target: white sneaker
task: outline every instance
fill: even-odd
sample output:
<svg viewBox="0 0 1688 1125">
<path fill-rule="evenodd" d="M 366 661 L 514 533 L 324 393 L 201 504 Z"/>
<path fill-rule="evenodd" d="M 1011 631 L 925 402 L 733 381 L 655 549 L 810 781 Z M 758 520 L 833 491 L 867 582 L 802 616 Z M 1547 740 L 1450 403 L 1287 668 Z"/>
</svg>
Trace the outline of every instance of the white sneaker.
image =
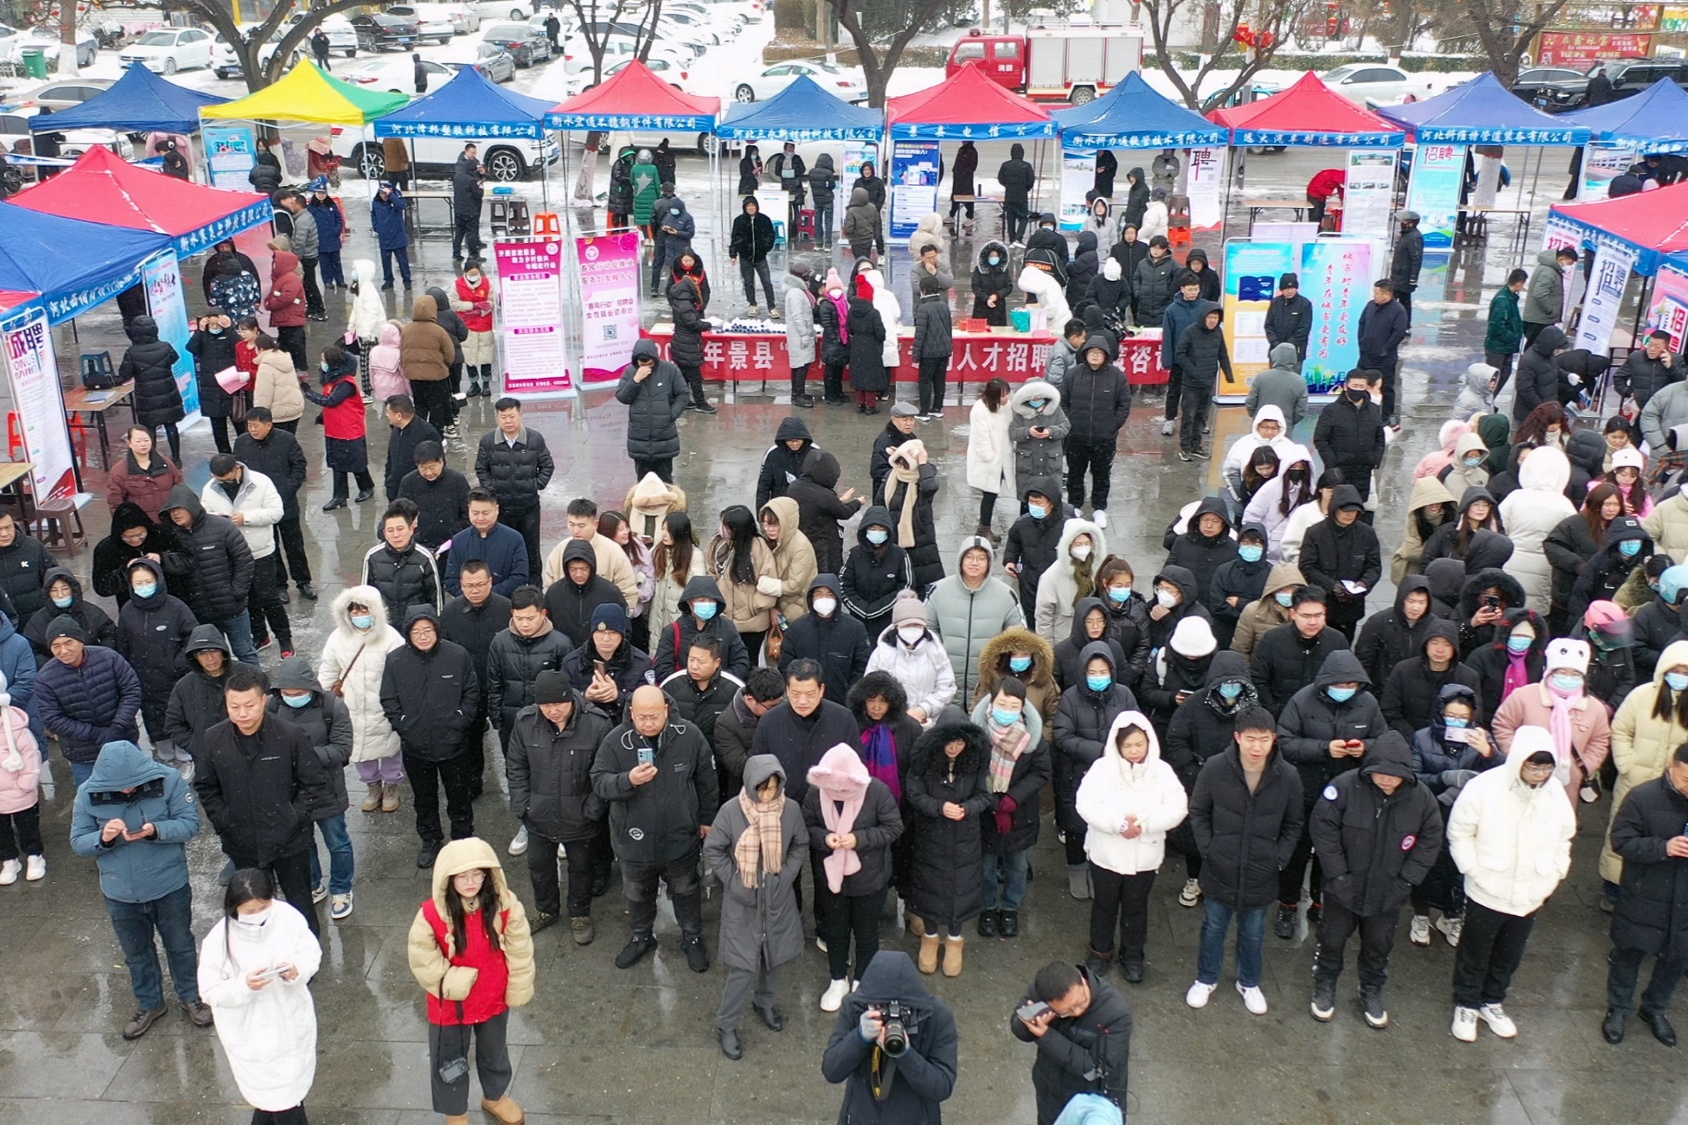
<svg viewBox="0 0 1688 1125">
<path fill-rule="evenodd" d="M 1263 992 L 1258 986 L 1245 987 L 1238 983 L 1237 990 L 1244 1000 L 1247 1010 L 1254 1015 L 1265 1015 L 1268 1010 L 1268 1004 Z"/>
<path fill-rule="evenodd" d="M 1431 941 L 1431 924 L 1428 915 L 1414 914 L 1411 919 L 1409 934 L 1409 938 L 1412 944 L 1423 947 L 1430 945 Z"/>
<path fill-rule="evenodd" d="M 1178 899 L 1180 906 L 1188 908 L 1193 908 L 1199 904 L 1201 897 L 1201 890 L 1199 880 L 1191 878 L 1186 880 Z"/>
<path fill-rule="evenodd" d="M 25 877 L 26 881 L 38 881 L 43 880 L 47 872 L 47 865 L 44 856 L 38 855 L 27 856 L 27 863 Z"/>
<path fill-rule="evenodd" d="M 566 859 L 567 854 L 566 849 L 566 845 L 559 843 L 556 850 L 557 857 L 559 860 Z"/>
<path fill-rule="evenodd" d="M 1478 1014 L 1475 1009 L 1460 1006 L 1456 1006 L 1451 1029 L 1451 1033 L 1457 1040 L 1468 1043 L 1476 1041 Z"/>
<path fill-rule="evenodd" d="M 529 842 L 529 832 L 524 824 L 519 830 L 508 846 L 508 853 L 512 856 L 521 856 L 528 850 Z"/>
<path fill-rule="evenodd" d="M 761 316 L 761 310 L 759 305 L 752 304 L 748 306 L 745 315 L 749 318 L 755 318 Z"/>
<path fill-rule="evenodd" d="M 1106 529 L 1109 524 L 1109 520 L 1108 513 L 1103 509 L 1097 509 L 1093 511 L 1092 520 L 1099 529 Z"/>
<path fill-rule="evenodd" d="M 319 904 L 329 897 L 329 890 L 325 883 L 313 887 L 311 896 L 313 904 Z"/>
<path fill-rule="evenodd" d="M 1493 1033 L 1502 1039 L 1511 1039 L 1518 1035 L 1517 1025 L 1505 1013 L 1502 1004 L 1486 1004 L 1478 1010 L 1477 1014 L 1490 1028 Z"/>
<path fill-rule="evenodd" d="M 1160 432 L 1162 436 L 1171 436 L 1174 432 L 1176 424 L 1174 420 L 1168 419 L 1163 422 Z"/>
<path fill-rule="evenodd" d="M 1437 920 L 1436 927 L 1445 937 L 1450 946 L 1457 948 L 1461 939 L 1463 927 L 1463 918 L 1451 918 L 1445 915 Z"/>
<path fill-rule="evenodd" d="M 343 920 L 353 912 L 353 894 L 349 892 L 345 894 L 332 896 L 330 915 L 331 919 L 335 921 Z"/>
<path fill-rule="evenodd" d="M 837 1012 L 841 1006 L 843 998 L 849 994 L 850 988 L 848 980 L 842 979 L 833 979 L 820 998 L 820 1007 L 823 1012 Z"/>
<path fill-rule="evenodd" d="M 18 860 L 6 860 L 0 867 L 0 886 L 9 886 L 14 884 L 18 881 L 22 868 Z"/>
<path fill-rule="evenodd" d="M 1190 987 L 1187 991 L 1185 999 L 1188 1006 L 1195 1009 L 1200 1009 L 1206 1006 L 1212 994 L 1217 988 L 1217 984 L 1207 984 L 1197 980 Z"/>
</svg>

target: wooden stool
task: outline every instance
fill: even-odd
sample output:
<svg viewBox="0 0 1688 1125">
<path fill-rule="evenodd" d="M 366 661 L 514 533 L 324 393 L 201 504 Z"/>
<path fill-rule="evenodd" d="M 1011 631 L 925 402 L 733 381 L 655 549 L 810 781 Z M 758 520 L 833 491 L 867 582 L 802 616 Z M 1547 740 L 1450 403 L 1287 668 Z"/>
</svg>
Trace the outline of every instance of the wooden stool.
<svg viewBox="0 0 1688 1125">
<path fill-rule="evenodd" d="M 51 505 L 37 505 L 32 522 L 32 531 L 45 547 L 62 547 L 70 556 L 75 556 L 86 542 L 86 535 L 80 515 L 80 509 L 74 498 Z"/>
</svg>

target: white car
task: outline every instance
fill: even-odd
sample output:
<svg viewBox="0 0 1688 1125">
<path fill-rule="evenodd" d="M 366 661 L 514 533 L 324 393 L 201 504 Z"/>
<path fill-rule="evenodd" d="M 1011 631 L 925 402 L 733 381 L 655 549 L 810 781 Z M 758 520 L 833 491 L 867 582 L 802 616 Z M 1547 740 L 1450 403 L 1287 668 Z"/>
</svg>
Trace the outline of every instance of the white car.
<svg viewBox="0 0 1688 1125">
<path fill-rule="evenodd" d="M 29 92 L 23 105 L 51 108 L 54 112 L 75 107 L 105 92 L 114 82 L 109 79 L 86 79 L 78 78 L 49 83 Z"/>
<path fill-rule="evenodd" d="M 1321 80 L 1334 92 L 1351 102 L 1363 106 L 1370 100 L 1378 104 L 1391 104 L 1399 101 L 1404 95 L 1411 93 L 1418 97 L 1424 97 L 1428 84 L 1423 76 L 1415 77 L 1396 67 L 1370 63 L 1357 63 L 1338 67 L 1321 75 Z"/>
<path fill-rule="evenodd" d="M 440 45 L 448 43 L 457 32 L 457 26 L 444 5 L 428 4 L 389 5 L 385 10 L 388 14 L 411 19 L 418 27 L 418 44 L 429 39 Z"/>
<path fill-rule="evenodd" d="M 689 70 L 682 64 L 670 57 L 658 56 L 653 53 L 645 62 L 652 72 L 675 88 L 688 93 L 692 92 L 689 88 Z M 610 66 L 606 65 L 604 75 L 605 82 L 630 65 L 633 60 L 629 58 Z M 592 85 L 587 85 L 585 89 L 590 89 Z"/>
<path fill-rule="evenodd" d="M 866 103 L 868 96 L 865 81 L 858 72 L 820 61 L 792 60 L 766 68 L 761 73 L 743 80 L 734 87 L 734 100 L 743 103 L 765 100 L 784 90 L 800 76 L 807 76 L 826 91 L 847 102 Z"/>
<path fill-rule="evenodd" d="M 318 25 L 328 38 L 332 55 L 342 55 L 348 58 L 355 57 L 358 49 L 358 39 L 356 30 L 346 16 L 337 14 L 324 17 Z M 289 32 L 303 18 L 304 13 L 296 13 L 288 18 Z M 304 52 L 309 53 L 310 36 L 303 43 Z M 275 38 L 279 41 L 283 33 L 278 33 Z"/>
<path fill-rule="evenodd" d="M 337 74 L 342 80 L 364 87 L 392 93 L 415 94 L 414 61 L 407 55 L 371 59 Z M 432 93 L 447 83 L 455 74 L 455 70 L 438 62 L 424 59 L 420 64 L 427 76 L 428 93 Z"/>
<path fill-rule="evenodd" d="M 556 133 L 549 133 L 543 141 L 513 138 L 418 137 L 405 139 L 414 154 L 413 165 L 420 165 L 434 171 L 445 171 L 454 166 L 466 143 L 472 141 L 477 144 L 488 181 L 503 183 L 523 179 L 544 164 L 555 164 L 562 154 Z M 333 131 L 333 151 L 342 158 L 345 168 L 360 170 L 367 178 L 378 179 L 385 174 L 382 142 L 374 136 L 372 127 L 334 126 Z"/>
<path fill-rule="evenodd" d="M 56 33 L 50 36 L 44 31 L 39 29 L 21 32 L 6 27 L 7 36 L 0 37 L 0 58 L 13 62 L 20 62 L 25 49 L 40 49 L 47 60 L 56 60 L 60 57 L 61 43 Z M 77 67 L 88 67 L 94 62 L 98 49 L 98 40 L 93 34 L 85 30 L 79 30 L 76 51 Z"/>
<path fill-rule="evenodd" d="M 120 50 L 119 57 L 123 70 L 138 64 L 152 71 L 170 75 L 182 70 L 214 67 L 216 42 L 210 34 L 197 28 L 173 29 L 147 31 L 136 42 Z"/>
<path fill-rule="evenodd" d="M 0 114 L 0 147 L 6 152 L 33 152 L 33 135 L 29 130 L 28 120 L 40 112 L 40 106 L 7 106 Z M 114 137 L 110 130 L 67 130 L 60 152 L 60 157 L 73 158 L 93 147 L 116 143 L 117 154 L 127 160 L 140 156 L 131 144 L 127 135 L 120 133 Z M 36 175 L 33 169 L 25 169 L 24 174 L 27 180 Z"/>
<path fill-rule="evenodd" d="M 477 13 L 482 21 L 497 20 L 525 21 L 533 12 L 532 5 L 526 0 L 471 0 L 470 5 Z"/>
<path fill-rule="evenodd" d="M 226 43 L 219 41 L 216 46 L 215 58 L 213 64 L 213 71 L 219 79 L 229 79 L 242 76 L 242 66 L 233 48 Z M 274 56 L 280 44 L 281 36 L 273 36 L 261 50 L 259 60 L 261 65 L 267 65 Z M 309 54 L 308 41 L 307 44 L 292 51 L 289 56 L 288 69 Z"/>
</svg>

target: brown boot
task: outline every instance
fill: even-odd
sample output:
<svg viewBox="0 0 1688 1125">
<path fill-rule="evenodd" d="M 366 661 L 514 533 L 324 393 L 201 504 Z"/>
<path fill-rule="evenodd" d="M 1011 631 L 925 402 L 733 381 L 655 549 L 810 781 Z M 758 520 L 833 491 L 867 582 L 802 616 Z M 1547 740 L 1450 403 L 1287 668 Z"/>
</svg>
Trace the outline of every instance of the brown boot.
<svg viewBox="0 0 1688 1125">
<path fill-rule="evenodd" d="M 482 1104 L 483 1110 L 504 1125 L 523 1125 L 525 1116 L 520 1106 L 506 1094 L 495 1101 L 483 1098 Z"/>
<path fill-rule="evenodd" d="M 377 781 L 368 784 L 366 796 L 360 807 L 362 812 L 371 813 L 376 811 L 381 807 L 383 796 L 383 784 Z"/>
<path fill-rule="evenodd" d="M 395 783 L 385 783 L 381 808 L 382 813 L 393 813 L 398 811 L 400 807 L 400 801 L 399 786 Z"/>
<path fill-rule="evenodd" d="M 920 972 L 928 975 L 937 971 L 941 938 L 934 934 L 927 934 L 922 936 L 917 965 Z"/>
<path fill-rule="evenodd" d="M 926 934 L 924 920 L 914 913 L 905 911 L 905 928 L 910 935 L 919 938 Z"/>
<path fill-rule="evenodd" d="M 446 1125 L 468 1125 L 470 1118 L 466 1115 L 447 1115 L 445 1119 Z"/>
<path fill-rule="evenodd" d="M 943 952 L 942 973 L 947 977 L 955 977 L 961 974 L 963 967 L 963 955 L 965 939 L 960 937 L 945 937 L 943 944 Z"/>
</svg>

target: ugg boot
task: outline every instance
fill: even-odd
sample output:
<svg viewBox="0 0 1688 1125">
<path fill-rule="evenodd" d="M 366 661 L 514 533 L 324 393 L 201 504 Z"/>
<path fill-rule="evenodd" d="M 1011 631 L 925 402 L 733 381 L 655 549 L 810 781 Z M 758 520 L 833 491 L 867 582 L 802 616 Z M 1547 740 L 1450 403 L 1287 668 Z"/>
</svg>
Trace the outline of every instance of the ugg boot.
<svg viewBox="0 0 1688 1125">
<path fill-rule="evenodd" d="M 917 963 L 919 971 L 928 975 L 937 972 L 941 939 L 935 934 L 926 934 L 921 937 L 921 943 Z"/>
<path fill-rule="evenodd" d="M 398 811 L 400 807 L 400 800 L 399 787 L 397 783 L 385 783 L 383 793 L 383 798 L 381 808 L 383 813 L 393 813 Z"/>
<path fill-rule="evenodd" d="M 523 1125 L 525 1116 L 520 1106 L 506 1094 L 495 1100 L 482 1099 L 482 1109 L 503 1125 Z"/>
<path fill-rule="evenodd" d="M 1091 897 L 1090 874 L 1088 864 L 1069 864 L 1067 868 L 1069 881 L 1069 895 L 1075 899 L 1088 901 Z"/>
<path fill-rule="evenodd" d="M 446 1125 L 468 1125 L 469 1121 L 469 1117 L 466 1113 L 465 1115 L 449 1115 L 445 1117 Z"/>
<path fill-rule="evenodd" d="M 368 784 L 366 796 L 360 807 L 363 812 L 374 812 L 379 810 L 382 804 L 383 796 L 383 783 L 376 781 Z"/>
<path fill-rule="evenodd" d="M 943 951 L 942 972 L 945 977 L 958 977 L 963 969 L 963 958 L 965 938 L 951 936 L 945 938 L 943 944 Z"/>
</svg>

